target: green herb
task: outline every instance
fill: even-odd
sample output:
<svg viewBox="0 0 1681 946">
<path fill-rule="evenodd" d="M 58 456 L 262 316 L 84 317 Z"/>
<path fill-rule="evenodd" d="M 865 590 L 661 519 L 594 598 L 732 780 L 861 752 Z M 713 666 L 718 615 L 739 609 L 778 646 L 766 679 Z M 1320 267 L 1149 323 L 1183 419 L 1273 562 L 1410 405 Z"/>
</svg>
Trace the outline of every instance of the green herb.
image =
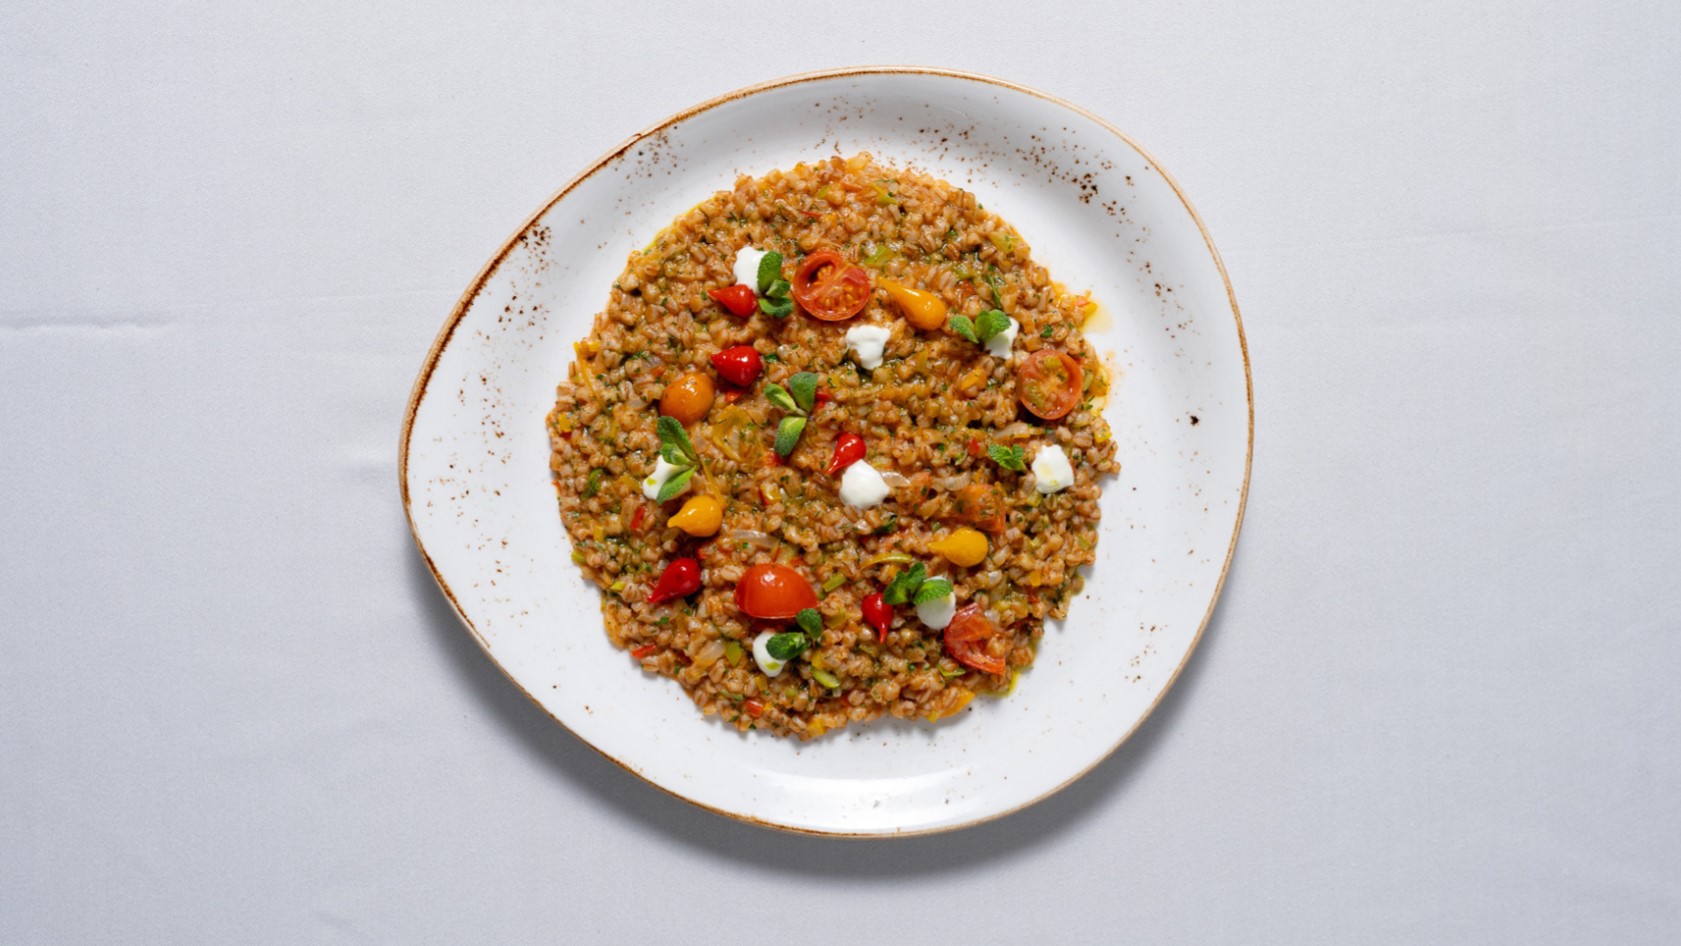
<svg viewBox="0 0 1681 946">
<path fill-rule="evenodd" d="M 784 257 L 776 251 L 769 251 L 762 257 L 757 272 L 756 287 L 759 297 L 758 306 L 760 311 L 777 318 L 786 317 L 793 310 L 793 303 L 789 296 L 790 284 L 780 276 Z"/>
<path fill-rule="evenodd" d="M 774 405 L 787 413 L 778 424 L 774 449 L 779 456 L 786 457 L 795 449 L 806 425 L 807 414 L 815 407 L 818 378 L 813 372 L 798 372 L 789 378 L 789 390 L 775 383 L 766 384 L 764 390 L 766 398 Z"/>
<path fill-rule="evenodd" d="M 978 344 L 980 340 L 976 332 L 975 324 L 969 317 L 962 315 L 954 315 L 948 321 L 949 330 L 967 340 Z"/>
<path fill-rule="evenodd" d="M 927 572 L 925 565 L 919 562 L 894 577 L 883 593 L 884 602 L 893 605 L 905 604 L 926 579 Z"/>
<path fill-rule="evenodd" d="M 1047 339 L 1053 338 L 1054 326 L 1047 325 L 1040 333 L 1040 338 Z"/>
<path fill-rule="evenodd" d="M 602 483 L 603 471 L 598 468 L 590 470 L 587 476 L 584 490 L 582 494 L 582 498 L 587 500 L 593 498 L 599 491 Z"/>
<path fill-rule="evenodd" d="M 984 277 L 985 281 L 992 291 L 995 303 L 998 307 L 1003 307 L 1002 290 L 1002 278 L 995 267 L 990 264 Z"/>
<path fill-rule="evenodd" d="M 941 578 L 933 578 L 925 581 L 913 594 L 913 603 L 919 605 L 939 600 L 953 594 L 953 585 L 949 580 Z"/>
<path fill-rule="evenodd" d="M 663 484 L 657 493 L 656 500 L 662 503 L 679 495 L 687 489 L 694 473 L 694 468 L 685 468 L 674 475 Z"/>
<path fill-rule="evenodd" d="M 897 514 L 889 512 L 884 519 L 881 525 L 874 530 L 874 534 L 879 535 L 886 535 L 895 531 L 897 527 Z"/>
<path fill-rule="evenodd" d="M 789 387 L 792 392 L 793 398 L 801 411 L 808 412 L 814 408 L 818 379 L 813 372 L 800 372 L 793 375 L 789 380 Z"/>
<path fill-rule="evenodd" d="M 790 412 L 799 412 L 799 408 L 787 390 L 780 385 L 773 383 L 767 383 L 764 387 L 764 394 L 771 403 L 782 410 Z"/>
<path fill-rule="evenodd" d="M 816 608 L 807 608 L 798 612 L 795 619 L 797 625 L 814 641 L 820 640 L 823 629 L 823 621 L 821 613 Z"/>
<path fill-rule="evenodd" d="M 823 686 L 829 689 L 838 689 L 840 686 L 840 682 L 833 674 L 821 669 L 813 667 L 812 670 L 812 676 L 814 680 Z"/>
<path fill-rule="evenodd" d="M 987 450 L 989 457 L 1003 468 L 1018 472 L 1026 472 L 1024 448 L 1017 446 L 1005 446 L 995 443 L 988 445 Z"/>
<path fill-rule="evenodd" d="M 699 457 L 681 424 L 674 418 L 662 415 L 657 419 L 656 428 L 660 443 L 660 456 L 669 464 L 678 468 L 659 490 L 656 498 L 660 503 L 670 499 L 686 490 L 699 463 Z"/>
<path fill-rule="evenodd" d="M 784 632 L 772 636 L 766 643 L 766 650 L 772 658 L 784 662 L 792 660 L 805 651 L 809 645 L 809 640 L 805 634 L 797 632 Z"/>
<path fill-rule="evenodd" d="M 948 680 L 965 675 L 967 671 L 962 668 L 948 670 L 942 667 L 939 671 L 942 677 Z"/>
<path fill-rule="evenodd" d="M 975 323 L 976 333 L 982 342 L 990 341 L 994 337 L 1010 328 L 1011 319 L 1005 313 L 998 309 L 990 309 L 980 314 Z"/>
<path fill-rule="evenodd" d="M 831 593 L 847 581 L 847 577 L 841 573 L 836 573 L 824 581 L 822 588 L 825 594 Z"/>
<path fill-rule="evenodd" d="M 773 351 L 773 352 L 764 354 L 761 359 L 766 362 L 781 362 L 782 359 L 779 353 Z"/>
</svg>

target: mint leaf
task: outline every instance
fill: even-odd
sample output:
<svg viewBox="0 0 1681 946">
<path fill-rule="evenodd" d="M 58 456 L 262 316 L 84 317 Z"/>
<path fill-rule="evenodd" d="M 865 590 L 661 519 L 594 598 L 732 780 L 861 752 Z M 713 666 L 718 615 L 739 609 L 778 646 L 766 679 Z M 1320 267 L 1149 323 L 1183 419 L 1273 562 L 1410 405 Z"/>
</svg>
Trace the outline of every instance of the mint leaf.
<svg viewBox="0 0 1681 946">
<path fill-rule="evenodd" d="M 687 489 L 688 485 L 694 474 L 694 468 L 687 468 L 671 477 L 659 490 L 655 500 L 659 502 L 664 502 L 680 494 Z"/>
<path fill-rule="evenodd" d="M 979 315 L 975 323 L 976 332 L 981 341 L 987 341 L 1009 328 L 1010 320 L 1006 314 L 997 309 L 989 309 Z"/>
<path fill-rule="evenodd" d="M 979 343 L 979 337 L 977 336 L 974 323 L 969 317 L 962 315 L 954 315 L 948 321 L 949 330 L 971 342 Z"/>
<path fill-rule="evenodd" d="M 787 457 L 796 446 L 806 425 L 806 419 L 801 416 L 785 416 L 778 425 L 774 448 L 775 452 L 782 457 Z"/>
<path fill-rule="evenodd" d="M 760 295 L 771 295 L 770 289 L 776 281 L 780 280 L 783 257 L 779 252 L 771 251 L 762 256 L 757 272 L 757 284 L 756 288 Z"/>
<path fill-rule="evenodd" d="M 777 660 L 786 662 L 795 658 L 806 650 L 809 645 L 809 640 L 803 633 L 795 632 L 784 632 L 773 636 L 766 642 L 766 649 L 770 656 Z"/>
<path fill-rule="evenodd" d="M 953 585 L 949 580 L 941 578 L 936 578 L 925 581 L 914 593 L 913 603 L 918 605 L 934 601 L 945 597 L 953 593 Z"/>
<path fill-rule="evenodd" d="M 987 451 L 990 458 L 1004 468 L 1021 473 L 1026 470 L 1024 450 L 1019 446 L 1005 446 L 997 444 L 988 444 Z"/>
<path fill-rule="evenodd" d="M 662 443 L 659 452 L 661 457 L 671 464 L 677 466 L 689 466 L 690 462 L 675 443 Z"/>
<path fill-rule="evenodd" d="M 806 608 L 797 613 L 795 620 L 798 626 L 813 640 L 820 640 L 824 627 L 821 614 L 816 608 Z"/>
<path fill-rule="evenodd" d="M 794 400 L 800 409 L 805 412 L 811 411 L 815 404 L 815 397 L 818 381 L 817 376 L 810 372 L 798 372 L 789 379 L 789 384 Z"/>
<path fill-rule="evenodd" d="M 793 302 L 787 299 L 775 300 L 768 298 L 761 298 L 758 303 L 759 311 L 777 318 L 784 318 L 793 311 Z"/>
<path fill-rule="evenodd" d="M 674 445 L 682 456 L 690 461 L 690 466 L 698 462 L 698 456 L 680 422 L 669 416 L 663 415 L 658 418 L 656 429 L 662 448 L 662 456 L 666 445 Z M 668 462 L 672 462 L 668 456 Z"/>
<path fill-rule="evenodd" d="M 905 604 L 923 583 L 926 577 L 926 566 L 919 562 L 908 569 L 898 574 L 889 584 L 883 594 L 884 602 L 893 605 Z"/>
<path fill-rule="evenodd" d="M 764 388 L 764 393 L 767 399 L 775 406 L 791 413 L 798 413 L 799 409 L 786 389 L 776 383 L 767 383 Z"/>
</svg>

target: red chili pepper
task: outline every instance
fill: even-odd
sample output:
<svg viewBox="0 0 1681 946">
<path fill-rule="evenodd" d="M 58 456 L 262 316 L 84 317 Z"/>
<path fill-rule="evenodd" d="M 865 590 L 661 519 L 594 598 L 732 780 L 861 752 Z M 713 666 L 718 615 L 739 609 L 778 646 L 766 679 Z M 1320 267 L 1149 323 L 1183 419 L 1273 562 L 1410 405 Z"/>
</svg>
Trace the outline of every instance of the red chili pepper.
<svg viewBox="0 0 1681 946">
<path fill-rule="evenodd" d="M 681 558 L 671 562 L 663 571 L 648 599 L 649 603 L 659 603 L 673 598 L 684 597 L 697 591 L 701 588 L 700 565 L 695 558 Z"/>
<path fill-rule="evenodd" d="M 719 352 L 711 356 L 710 360 L 720 376 L 729 382 L 743 388 L 750 386 L 761 374 L 763 365 L 761 355 L 750 345 L 737 345 Z"/>
<path fill-rule="evenodd" d="M 707 294 L 732 314 L 744 318 L 750 316 L 757 307 L 757 296 L 752 288 L 743 283 L 727 287 L 707 290 Z"/>
<path fill-rule="evenodd" d="M 755 718 L 761 717 L 764 711 L 764 706 L 758 699 L 747 699 L 743 705 L 744 709 L 749 716 Z"/>
<path fill-rule="evenodd" d="M 746 390 L 738 387 L 729 386 L 724 389 L 722 393 L 723 400 L 727 404 L 733 404 L 740 400 L 747 392 Z"/>
<path fill-rule="evenodd" d="M 639 505 L 636 510 L 629 525 L 631 531 L 636 532 L 640 530 L 645 518 L 647 505 Z"/>
<path fill-rule="evenodd" d="M 779 467 L 786 465 L 786 461 L 772 450 L 766 452 L 766 466 Z"/>
<path fill-rule="evenodd" d="M 813 412 L 820 408 L 825 404 L 833 400 L 833 395 L 826 389 L 820 388 L 815 392 Z"/>
<path fill-rule="evenodd" d="M 636 648 L 630 651 L 631 656 L 635 659 L 639 661 L 646 658 L 657 650 L 657 644 L 648 644 Z"/>
<path fill-rule="evenodd" d="M 879 642 L 884 644 L 894 615 L 894 608 L 886 603 L 882 593 L 877 592 L 866 596 L 862 602 L 862 611 L 865 621 L 877 628 L 879 635 Z"/>
<path fill-rule="evenodd" d="M 827 475 L 834 475 L 853 463 L 863 459 L 866 454 L 865 440 L 858 434 L 847 432 L 841 434 L 837 440 L 830 463 L 826 471 Z"/>
<path fill-rule="evenodd" d="M 984 452 L 984 447 L 978 439 L 970 439 L 966 445 L 966 451 L 970 457 L 978 458 L 982 456 Z"/>
</svg>

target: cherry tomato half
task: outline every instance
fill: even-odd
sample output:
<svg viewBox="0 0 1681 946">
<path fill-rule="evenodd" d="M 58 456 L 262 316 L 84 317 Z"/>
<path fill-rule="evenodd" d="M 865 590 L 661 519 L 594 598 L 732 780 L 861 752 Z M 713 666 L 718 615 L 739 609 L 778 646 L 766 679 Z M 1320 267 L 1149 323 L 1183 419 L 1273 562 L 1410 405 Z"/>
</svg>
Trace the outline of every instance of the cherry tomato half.
<svg viewBox="0 0 1681 946">
<path fill-rule="evenodd" d="M 849 264 L 838 252 L 825 250 L 806 257 L 796 272 L 791 287 L 792 296 L 806 312 L 818 319 L 826 321 L 840 321 L 853 317 L 864 308 L 873 291 L 869 273 L 860 266 Z"/>
<path fill-rule="evenodd" d="M 1023 406 L 1042 419 L 1055 420 L 1067 415 L 1079 402 L 1083 389 L 1083 371 L 1078 362 L 1066 353 L 1051 348 L 1043 348 L 1030 355 L 1016 370 L 1018 397 Z"/>
<path fill-rule="evenodd" d="M 1002 674 L 1007 666 L 1004 658 L 990 652 L 989 646 L 999 634 L 999 630 L 975 602 L 958 610 L 944 632 L 945 650 L 957 661 L 974 669 L 991 674 Z"/>
<path fill-rule="evenodd" d="M 766 620 L 791 620 L 802 610 L 816 606 L 817 598 L 810 582 L 796 570 L 787 566 L 772 564 L 758 564 L 748 568 L 737 582 L 734 593 L 737 607 L 751 617 Z"/>
</svg>

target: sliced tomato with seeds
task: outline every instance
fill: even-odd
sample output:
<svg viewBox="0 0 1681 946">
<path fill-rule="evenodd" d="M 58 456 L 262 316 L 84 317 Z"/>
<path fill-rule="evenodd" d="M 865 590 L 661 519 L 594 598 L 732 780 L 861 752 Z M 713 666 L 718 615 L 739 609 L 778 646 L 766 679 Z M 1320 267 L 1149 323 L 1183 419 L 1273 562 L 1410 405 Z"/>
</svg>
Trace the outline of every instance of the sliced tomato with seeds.
<svg viewBox="0 0 1681 946">
<path fill-rule="evenodd" d="M 873 289 L 869 273 L 861 267 L 849 263 L 839 252 L 823 250 L 806 257 L 797 270 L 791 284 L 791 292 L 794 298 L 807 313 L 818 319 L 826 321 L 842 321 L 857 315 L 864 307 L 871 296 Z"/>
<path fill-rule="evenodd" d="M 999 628 L 984 614 L 978 603 L 972 603 L 958 610 L 944 631 L 945 650 L 957 661 L 969 667 L 990 674 L 1002 674 L 1008 668 L 1004 656 L 992 653 L 991 646 L 1000 636 Z"/>
<path fill-rule="evenodd" d="M 1031 355 L 1016 369 L 1017 397 L 1027 410 L 1044 420 L 1055 420 L 1064 417 L 1078 404 L 1083 390 L 1084 376 L 1080 363 L 1066 353 L 1050 348 L 1042 348 Z"/>
</svg>

